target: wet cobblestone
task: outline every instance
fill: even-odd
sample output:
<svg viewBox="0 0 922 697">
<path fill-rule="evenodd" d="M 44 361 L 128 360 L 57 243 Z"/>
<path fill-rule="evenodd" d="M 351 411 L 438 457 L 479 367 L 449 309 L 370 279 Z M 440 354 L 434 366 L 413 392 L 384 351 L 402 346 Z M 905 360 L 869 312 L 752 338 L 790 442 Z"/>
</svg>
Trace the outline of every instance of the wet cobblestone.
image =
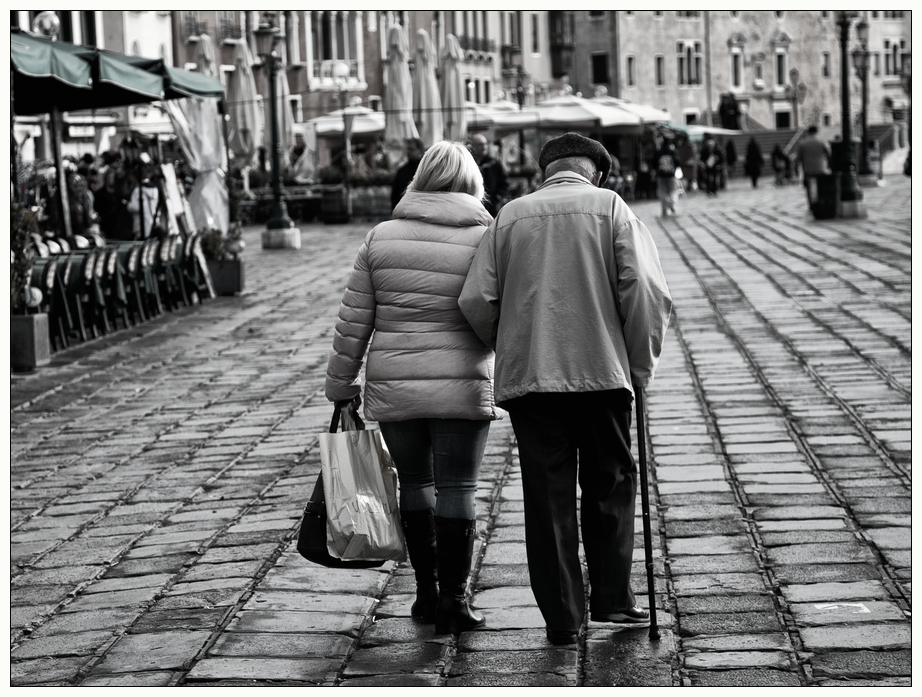
<svg viewBox="0 0 922 697">
<path fill-rule="evenodd" d="M 414 578 L 406 564 L 359 571 L 325 569 L 305 562 L 293 547 L 302 508 L 320 468 L 315 439 L 330 421 L 322 383 L 340 296 L 368 222 L 340 226 L 302 225 L 303 250 L 260 250 L 258 227 L 245 230 L 246 292 L 186 308 L 55 354 L 49 367 L 11 377 L 11 686 L 515 686 L 908 686 L 911 676 L 911 217 L 909 180 L 893 178 L 883 187 L 865 190 L 869 219 L 816 221 L 807 214 L 801 187 L 752 189 L 735 179 L 716 201 L 689 194 L 675 217 L 658 218 L 655 201 L 631 204 L 656 239 L 676 307 L 657 377 L 647 393 L 656 605 L 661 637 L 652 642 L 646 629 L 588 622 L 572 647 L 551 647 L 530 591 L 525 555 L 521 482 L 514 438 L 508 419 L 493 424 L 478 491 L 478 558 L 471 576 L 472 601 L 488 617 L 485 630 L 444 637 L 409 618 Z M 638 601 L 647 606 L 639 504 L 633 580 Z"/>
</svg>

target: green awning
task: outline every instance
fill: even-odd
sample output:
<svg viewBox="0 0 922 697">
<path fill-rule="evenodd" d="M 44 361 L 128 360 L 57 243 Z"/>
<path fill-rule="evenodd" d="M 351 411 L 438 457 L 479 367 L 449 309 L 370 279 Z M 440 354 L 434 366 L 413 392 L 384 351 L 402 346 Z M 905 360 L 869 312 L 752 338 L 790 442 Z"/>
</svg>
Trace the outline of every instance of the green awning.
<svg viewBox="0 0 922 697">
<path fill-rule="evenodd" d="M 221 82 L 216 78 L 168 66 L 161 60 L 130 56 L 89 46 L 81 46 L 28 33 L 11 27 L 11 68 L 13 75 L 13 112 L 21 116 L 48 113 L 54 109 L 65 111 L 105 108 L 187 97 L 220 98 L 225 94 Z"/>
</svg>

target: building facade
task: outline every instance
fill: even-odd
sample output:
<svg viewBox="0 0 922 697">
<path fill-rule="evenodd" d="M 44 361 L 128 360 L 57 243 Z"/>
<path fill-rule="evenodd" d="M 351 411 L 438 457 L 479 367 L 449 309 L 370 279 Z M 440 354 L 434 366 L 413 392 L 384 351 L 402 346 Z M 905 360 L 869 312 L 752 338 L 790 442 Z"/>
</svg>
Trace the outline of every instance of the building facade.
<svg viewBox="0 0 922 697">
<path fill-rule="evenodd" d="M 864 19 L 869 29 L 868 123 L 905 122 L 909 100 L 902 86 L 901 73 L 911 60 L 911 11 L 860 11 L 850 22 L 844 67 L 836 11 L 687 11 L 574 11 L 576 33 L 581 39 L 575 47 L 571 83 L 575 91 L 589 98 L 603 87 L 608 94 L 669 110 L 675 123 L 721 125 L 720 106 L 731 94 L 740 114 L 740 127 L 746 130 L 795 129 L 811 123 L 830 130 L 841 129 L 841 78 L 843 67 L 849 72 L 849 112 L 853 118 L 861 113 L 861 82 L 853 67 L 852 51 L 858 47 L 856 24 Z"/>
<path fill-rule="evenodd" d="M 466 56 L 462 66 L 470 102 L 510 101 L 526 108 L 554 95 L 566 84 L 586 98 L 601 92 L 668 110 L 674 123 L 722 125 L 721 106 L 732 103 L 738 113 L 738 126 L 744 130 L 793 129 L 815 123 L 831 133 L 840 128 L 842 52 L 835 11 L 633 11 L 429 10 L 407 11 L 351 10 L 275 10 L 275 22 L 285 37 L 279 47 L 289 88 L 288 105 L 297 124 L 354 102 L 379 110 L 386 89 L 387 27 L 396 22 L 405 27 L 412 61 L 417 30 L 426 29 L 440 55 L 450 32 L 456 36 Z M 147 57 L 158 57 L 178 67 L 192 68 L 198 42 L 206 35 L 213 41 L 221 79 L 226 83 L 233 70 L 233 40 L 247 39 L 255 59 L 258 91 L 266 95 L 269 86 L 255 50 L 254 32 L 265 18 L 263 12 L 234 10 L 102 11 L 59 11 L 61 39 Z M 872 124 L 907 121 L 909 101 L 901 75 L 911 63 L 911 11 L 860 11 L 851 23 L 846 51 L 850 112 L 857 124 L 861 109 L 861 83 L 852 67 L 851 51 L 857 46 L 855 25 L 861 18 L 869 24 L 868 122 Z M 128 131 L 170 132 L 167 118 L 155 105 L 139 105 L 92 116 L 111 133 Z M 11 24 L 29 29 L 39 11 L 11 11 Z M 69 130 L 74 139 L 92 137 L 83 116 L 70 117 L 78 128 Z M 16 133 L 40 131 L 36 123 L 20 119 Z"/>
</svg>

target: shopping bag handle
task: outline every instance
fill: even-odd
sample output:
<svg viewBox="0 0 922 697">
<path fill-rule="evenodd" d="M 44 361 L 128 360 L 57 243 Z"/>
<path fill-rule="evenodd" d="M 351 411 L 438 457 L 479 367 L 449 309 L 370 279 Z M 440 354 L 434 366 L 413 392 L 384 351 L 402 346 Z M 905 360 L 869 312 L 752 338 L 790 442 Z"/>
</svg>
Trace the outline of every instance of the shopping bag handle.
<svg viewBox="0 0 922 697">
<path fill-rule="evenodd" d="M 355 409 L 352 400 L 335 403 L 333 416 L 331 420 L 329 431 L 331 433 L 336 433 L 340 425 L 341 412 L 347 409 L 351 410 L 351 417 L 355 425 L 355 430 L 365 430 L 365 424 Z"/>
</svg>

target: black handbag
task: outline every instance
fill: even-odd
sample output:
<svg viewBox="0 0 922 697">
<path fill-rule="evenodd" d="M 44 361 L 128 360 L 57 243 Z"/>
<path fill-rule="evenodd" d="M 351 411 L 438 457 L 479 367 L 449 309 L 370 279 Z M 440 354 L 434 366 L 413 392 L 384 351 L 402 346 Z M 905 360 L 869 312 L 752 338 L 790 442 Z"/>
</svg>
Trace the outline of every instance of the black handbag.
<svg viewBox="0 0 922 697">
<path fill-rule="evenodd" d="M 327 549 L 327 514 L 325 504 L 323 477 L 319 473 L 310 499 L 304 509 L 297 542 L 297 551 L 308 561 L 330 568 L 366 569 L 381 567 L 386 560 L 343 560 L 330 555 Z M 336 405 L 329 432 L 334 434 L 339 426 L 340 416 L 340 405 Z M 359 429 L 364 429 L 364 424 L 356 413 L 354 417 Z"/>
</svg>

